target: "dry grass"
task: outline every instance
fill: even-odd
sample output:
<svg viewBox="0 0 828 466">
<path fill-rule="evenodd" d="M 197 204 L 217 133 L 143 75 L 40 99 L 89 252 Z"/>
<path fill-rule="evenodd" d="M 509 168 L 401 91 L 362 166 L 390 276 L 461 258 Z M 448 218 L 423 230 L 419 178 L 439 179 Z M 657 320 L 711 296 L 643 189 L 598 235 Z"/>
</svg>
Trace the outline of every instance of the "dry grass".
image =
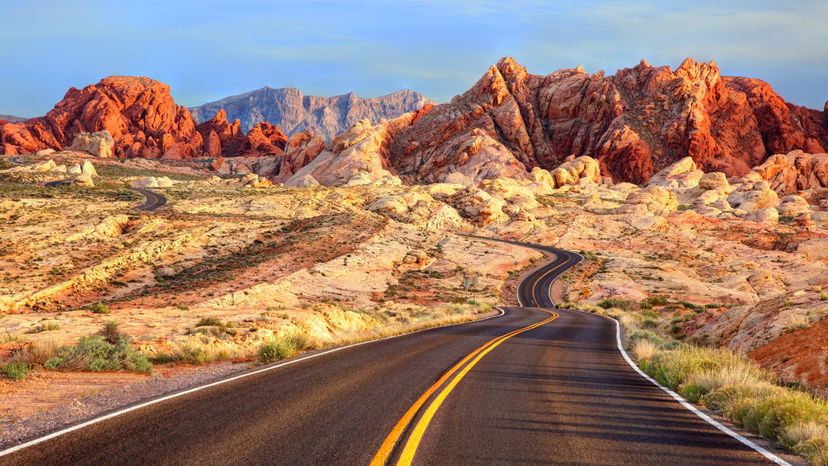
<svg viewBox="0 0 828 466">
<path fill-rule="evenodd" d="M 632 347 L 632 351 L 638 361 L 649 361 L 660 352 L 658 345 L 652 341 L 647 339 L 641 339 L 636 341 L 635 341 Z"/>
<path fill-rule="evenodd" d="M 828 466 L 828 436 L 824 427 L 828 424 L 828 403 L 804 392 L 773 385 L 769 376 L 754 363 L 726 349 L 699 348 L 685 345 L 673 350 L 664 351 L 643 365 L 646 371 L 661 383 L 676 390 L 691 402 L 700 402 L 707 407 L 723 415 L 735 424 L 769 439 L 777 441 L 789 451 L 802 455 L 814 464 Z"/>
</svg>

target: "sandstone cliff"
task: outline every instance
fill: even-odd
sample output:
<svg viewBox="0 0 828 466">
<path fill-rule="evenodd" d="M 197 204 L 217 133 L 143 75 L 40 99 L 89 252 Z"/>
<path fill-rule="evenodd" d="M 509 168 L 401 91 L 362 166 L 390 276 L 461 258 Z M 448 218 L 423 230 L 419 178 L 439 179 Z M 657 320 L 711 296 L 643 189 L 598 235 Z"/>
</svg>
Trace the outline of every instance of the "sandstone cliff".
<svg viewBox="0 0 828 466">
<path fill-rule="evenodd" d="M 571 155 L 591 155 L 601 161 L 603 172 L 623 181 L 644 182 L 656 172 L 689 155 L 706 171 L 721 171 L 730 176 L 741 176 L 773 154 L 799 149 L 814 153 L 824 152 L 828 144 L 828 125 L 825 112 L 788 104 L 765 83 L 756 79 L 722 77 L 715 63 L 700 63 L 688 58 L 675 71 L 666 66 L 654 67 L 643 61 L 635 67 L 621 70 L 613 76 L 586 73 L 583 69 L 564 69 L 545 76 L 530 74 L 511 58 L 504 58 L 488 70 L 470 90 L 446 104 L 438 105 L 399 133 L 391 145 L 388 159 L 401 175 L 422 179 L 432 179 L 441 172 L 457 170 L 474 163 L 480 152 L 485 158 L 509 159 L 511 163 L 521 163 L 527 171 L 536 166 L 552 169 Z"/>
<path fill-rule="evenodd" d="M 175 104 L 167 85 L 145 77 L 109 77 L 82 89 L 71 88 L 62 101 L 43 117 L 31 119 L 21 123 L 9 123 L 2 126 L 2 145 L 6 154 L 28 153 L 50 148 L 60 149 L 71 144 L 76 135 L 83 132 L 107 131 L 115 140 L 116 156 L 157 158 L 163 155 L 172 158 L 183 158 L 195 156 L 200 153 L 203 141 L 188 110 Z"/>
</svg>

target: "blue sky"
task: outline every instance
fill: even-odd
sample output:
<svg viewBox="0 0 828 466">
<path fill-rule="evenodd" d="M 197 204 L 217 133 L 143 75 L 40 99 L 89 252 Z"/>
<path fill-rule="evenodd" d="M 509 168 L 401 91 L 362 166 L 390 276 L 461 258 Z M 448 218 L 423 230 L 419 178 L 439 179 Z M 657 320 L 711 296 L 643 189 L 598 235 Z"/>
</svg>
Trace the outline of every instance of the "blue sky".
<svg viewBox="0 0 828 466">
<path fill-rule="evenodd" d="M 684 1 L 459 1 L 441 0 L 341 1 L 236 1 L 116 0 L 86 1 L 0 0 L 0 42 L 6 45 L 0 82 L 0 114 L 31 116 L 43 114 L 59 101 L 70 86 L 81 87 L 109 75 L 146 75 L 170 84 L 178 104 L 194 105 L 268 85 L 300 87 L 306 94 L 331 95 L 354 91 L 363 96 L 382 95 L 403 88 L 412 88 L 442 102 L 470 87 L 501 56 L 511 55 L 534 73 L 545 74 L 559 68 L 583 65 L 590 73 L 602 69 L 611 74 L 644 58 L 652 63 L 677 66 L 686 55 L 702 60 L 716 59 L 725 74 L 757 77 L 769 81 L 787 100 L 821 109 L 828 95 L 828 0 Z"/>
</svg>

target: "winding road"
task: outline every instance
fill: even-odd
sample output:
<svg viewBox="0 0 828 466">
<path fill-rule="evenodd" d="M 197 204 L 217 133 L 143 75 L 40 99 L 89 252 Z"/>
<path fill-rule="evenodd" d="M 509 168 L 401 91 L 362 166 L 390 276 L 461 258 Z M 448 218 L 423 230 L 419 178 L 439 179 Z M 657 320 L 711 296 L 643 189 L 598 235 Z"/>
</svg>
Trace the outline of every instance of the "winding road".
<svg viewBox="0 0 828 466">
<path fill-rule="evenodd" d="M 158 210 L 167 203 L 167 198 L 163 195 L 146 188 L 130 188 L 142 194 L 146 199 L 144 203 L 136 207 L 136 210 L 148 212 L 154 212 Z"/>
<path fill-rule="evenodd" d="M 555 308 L 549 293 L 551 282 L 582 259 L 576 253 L 523 243 L 555 257 L 526 276 L 518 286 L 519 307 L 505 307 L 498 316 L 470 323 L 437 328 L 382 340 L 314 353 L 252 371 L 230 379 L 117 412 L 105 418 L 0 453 L 0 465 L 141 464 L 225 465 L 230 464 L 340 465 L 395 464 L 442 465 L 497 464 L 635 465 L 772 464 L 764 457 L 700 418 L 633 370 L 617 349 L 615 321 L 591 314 Z"/>
<path fill-rule="evenodd" d="M 142 194 L 145 198 L 145 202 L 135 207 L 136 210 L 147 212 L 156 212 L 167 203 L 167 198 L 163 195 L 146 188 L 139 188 L 135 187 L 133 188 L 129 188 Z M 44 183 L 44 186 L 49 187 L 54 187 L 71 184 L 72 180 L 66 179 L 68 180 L 61 180 L 51 181 Z"/>
</svg>

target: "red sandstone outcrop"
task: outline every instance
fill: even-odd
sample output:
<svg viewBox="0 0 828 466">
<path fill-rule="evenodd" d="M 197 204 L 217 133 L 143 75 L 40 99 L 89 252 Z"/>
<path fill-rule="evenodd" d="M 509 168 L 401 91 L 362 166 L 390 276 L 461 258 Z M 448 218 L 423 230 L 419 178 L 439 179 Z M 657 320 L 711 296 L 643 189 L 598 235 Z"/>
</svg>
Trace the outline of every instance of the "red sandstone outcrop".
<svg viewBox="0 0 828 466">
<path fill-rule="evenodd" d="M 78 133 L 85 132 L 107 131 L 115 139 L 115 156 L 123 156 L 156 158 L 162 156 L 176 158 L 192 157 L 200 153 L 203 141 L 188 110 L 175 104 L 167 85 L 144 77 L 109 77 L 80 90 L 71 88 L 64 98 L 46 116 L 32 119 L 22 123 L 5 124 L 2 128 L 2 145 L 6 154 L 28 153 L 49 148 L 60 149 L 71 144 Z"/>
<path fill-rule="evenodd" d="M 752 169 L 763 179 L 769 182 L 773 189 L 782 194 L 791 194 L 801 191 L 823 188 L 828 188 L 828 154 L 810 154 L 798 150 L 783 154 L 777 154 L 770 157 L 762 164 Z"/>
<path fill-rule="evenodd" d="M 241 122 L 237 119 L 230 123 L 227 119 L 226 112 L 222 109 L 217 111 L 213 118 L 198 125 L 197 129 L 205 142 L 203 151 L 210 157 L 255 156 L 283 155 L 287 142 L 287 137 L 278 126 L 274 126 L 266 122 L 257 124 L 246 134 L 242 133 Z"/>
<path fill-rule="evenodd" d="M 504 148 L 514 163 L 522 164 L 527 171 L 536 166 L 553 169 L 571 155 L 591 155 L 601 161 L 603 171 L 618 180 L 645 182 L 656 172 L 689 155 L 704 171 L 721 171 L 731 176 L 744 175 L 753 166 L 761 164 L 770 154 L 799 149 L 822 153 L 828 144 L 825 112 L 787 104 L 765 83 L 756 79 L 721 77 L 716 63 L 700 63 L 688 58 L 675 71 L 666 66 L 654 67 L 645 62 L 608 77 L 601 72 L 590 75 L 580 68 L 559 70 L 547 76 L 531 75 L 511 58 L 504 58 L 488 70 L 475 86 L 449 103 L 436 106 L 399 133 L 391 145 L 388 160 L 401 176 L 429 180 L 442 172 L 458 170 L 476 160 L 477 152 L 466 149 L 482 146 L 474 141 L 484 138 L 489 149 L 482 156 L 501 158 Z"/>
<path fill-rule="evenodd" d="M 168 85 L 143 77 L 110 77 L 80 90 L 72 88 L 55 108 L 45 116 L 20 123 L 6 123 L 0 126 L 0 140 L 6 154 L 30 153 L 49 148 L 58 150 L 71 145 L 78 134 L 107 131 L 114 140 L 114 155 L 120 157 L 132 157 L 182 159 L 204 156 L 282 156 L 288 140 L 280 128 L 266 123 L 259 123 L 245 135 L 238 120 L 229 123 L 223 110 L 217 112 L 213 119 L 196 126 L 188 109 L 175 104 Z"/>
</svg>

